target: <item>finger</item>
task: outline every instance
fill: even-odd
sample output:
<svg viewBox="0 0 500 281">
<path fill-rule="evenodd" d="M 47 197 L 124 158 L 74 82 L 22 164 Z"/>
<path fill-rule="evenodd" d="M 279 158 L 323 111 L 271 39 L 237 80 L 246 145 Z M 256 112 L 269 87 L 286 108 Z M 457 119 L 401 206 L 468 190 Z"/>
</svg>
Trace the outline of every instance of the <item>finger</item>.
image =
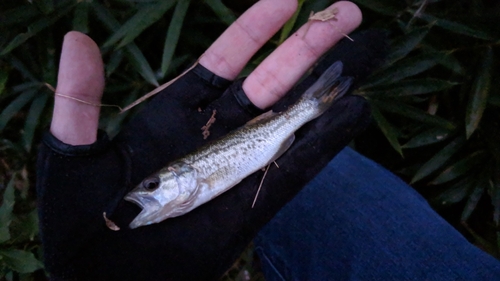
<svg viewBox="0 0 500 281">
<path fill-rule="evenodd" d="M 354 30 L 361 23 L 362 17 L 361 12 L 357 6 L 351 2 L 341 1 L 330 6 L 327 10 L 331 10 L 338 9 L 334 19 L 323 22 L 319 21 L 310 21 L 303 26 L 280 46 L 270 55 L 248 76 L 243 85 L 243 89 L 252 103 L 258 107 L 264 109 L 270 106 L 280 99 L 285 93 L 289 91 L 305 72 L 329 49 L 345 36 L 341 33 L 347 34 Z"/>
<path fill-rule="evenodd" d="M 200 59 L 199 63 L 217 75 L 227 79 L 232 80 L 237 76 L 250 59 L 281 27 L 293 14 L 297 8 L 297 0 L 261 0 L 255 4 L 234 22 L 207 50 Z"/>
<path fill-rule="evenodd" d="M 70 32 L 65 35 L 61 54 L 52 123 L 50 129 L 52 134 L 62 142 L 73 145 L 80 145 L 91 144 L 96 140 L 98 125 L 98 121 L 100 108 L 96 105 L 100 104 L 101 99 L 104 87 L 104 75 L 103 64 L 99 49 L 93 40 L 84 34 L 77 32 Z M 88 104 L 69 98 L 71 97 L 88 102 Z"/>
</svg>

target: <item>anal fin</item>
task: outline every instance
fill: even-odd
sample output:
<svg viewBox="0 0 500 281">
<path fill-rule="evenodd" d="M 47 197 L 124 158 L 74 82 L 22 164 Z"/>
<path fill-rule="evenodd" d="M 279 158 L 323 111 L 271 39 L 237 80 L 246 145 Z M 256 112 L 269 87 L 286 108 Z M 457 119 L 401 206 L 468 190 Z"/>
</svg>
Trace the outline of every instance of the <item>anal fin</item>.
<svg viewBox="0 0 500 281">
<path fill-rule="evenodd" d="M 293 143 L 295 139 L 295 135 L 293 134 L 285 140 L 281 145 L 279 149 L 276 153 L 266 165 L 266 166 L 270 164 L 275 161 L 287 151 Z"/>
</svg>

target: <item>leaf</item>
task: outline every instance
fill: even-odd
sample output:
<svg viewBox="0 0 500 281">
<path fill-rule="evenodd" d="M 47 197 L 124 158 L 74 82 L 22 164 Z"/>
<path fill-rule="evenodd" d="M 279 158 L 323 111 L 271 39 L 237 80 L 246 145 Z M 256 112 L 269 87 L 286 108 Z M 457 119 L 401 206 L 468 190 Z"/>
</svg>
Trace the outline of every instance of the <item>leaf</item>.
<svg viewBox="0 0 500 281">
<path fill-rule="evenodd" d="M 417 95 L 424 94 L 441 91 L 447 89 L 459 84 L 459 83 L 451 81 L 439 79 L 431 78 L 423 78 L 419 79 L 413 79 L 405 80 L 388 85 L 377 86 L 371 87 L 369 91 L 362 94 L 366 95 L 389 96 L 398 96 Z"/>
<path fill-rule="evenodd" d="M 298 16 L 302 9 L 303 3 L 304 5 L 305 0 L 299 0 L 297 9 L 294 13 L 292 17 L 286 22 L 281 31 L 280 36 L 278 43 L 280 45 L 287 39 L 296 23 Z"/>
<path fill-rule="evenodd" d="M 154 73 L 146 59 L 143 54 L 135 44 L 128 44 L 125 49 L 125 55 L 129 61 L 141 75 L 145 80 L 156 87 L 160 84 L 157 82 L 156 77 Z"/>
<path fill-rule="evenodd" d="M 26 214 L 18 215 L 15 216 L 10 227 L 11 231 L 12 238 L 11 243 L 24 243 L 28 241 L 34 241 L 35 237 L 38 233 L 38 222 L 39 224 L 37 208 Z"/>
<path fill-rule="evenodd" d="M 38 80 L 24 64 L 18 59 L 14 56 L 13 55 L 9 55 L 10 60 L 9 60 L 11 64 L 14 68 L 20 72 L 25 80 L 29 80 L 35 82 L 35 81 L 38 82 Z"/>
<path fill-rule="evenodd" d="M 476 38 L 487 40 L 491 40 L 496 39 L 487 32 L 482 30 L 473 28 L 463 24 L 443 19 L 438 18 L 429 14 L 421 13 L 418 17 L 422 19 L 437 26 L 452 32 L 455 33 L 464 35 Z"/>
<path fill-rule="evenodd" d="M 452 51 L 444 51 L 442 52 L 438 52 L 434 53 L 434 57 L 438 62 L 440 64 L 446 68 L 458 74 L 464 75 L 465 71 L 461 64 L 455 56 L 453 54 L 455 53 Z"/>
<path fill-rule="evenodd" d="M 484 161 L 485 157 L 485 151 L 477 151 L 473 153 L 453 164 L 448 167 L 442 172 L 433 180 L 429 183 L 435 185 L 444 183 L 465 175 L 471 170 L 478 167 L 479 164 Z"/>
<path fill-rule="evenodd" d="M 469 195 L 471 187 L 475 183 L 469 177 L 451 186 L 444 191 L 436 198 L 431 201 L 437 201 L 438 204 L 443 205 L 449 205 L 458 203 L 465 199 Z"/>
<path fill-rule="evenodd" d="M 478 74 L 475 79 L 472 88 L 471 96 L 467 107 L 466 114 L 466 135 L 468 139 L 478 127 L 482 117 L 488 101 L 488 96 L 490 91 L 491 77 L 491 72 L 493 57 L 493 55 L 491 47 L 488 47 L 486 51 L 482 62 L 477 72 Z"/>
<path fill-rule="evenodd" d="M 230 9 L 229 9 L 219 0 L 205 0 L 205 2 L 214 12 L 219 18 L 221 21 L 228 25 L 231 25 L 235 20 L 236 22 L 236 18 Z"/>
<path fill-rule="evenodd" d="M 9 182 L 6 187 L 3 196 L 3 201 L 0 207 L 0 243 L 10 240 L 10 233 L 9 228 L 12 221 L 12 212 L 15 201 L 14 192 L 14 182 L 16 174 L 14 174 Z"/>
<path fill-rule="evenodd" d="M 69 6 L 55 10 L 55 12 L 42 18 L 31 24 L 27 28 L 27 32 L 18 34 L 0 53 L 0 57 L 10 52 L 14 49 L 21 45 L 44 29 L 55 23 L 58 19 L 67 14 L 72 8 L 74 4 L 69 5 Z"/>
<path fill-rule="evenodd" d="M 495 106 L 500 107 L 500 95 L 492 96 L 491 94 L 488 99 L 488 104 Z"/>
<path fill-rule="evenodd" d="M 403 157 L 403 153 L 400 145 L 398 139 L 398 132 L 387 120 L 381 113 L 378 109 L 377 107 L 372 105 L 371 109 L 373 118 L 374 118 L 378 126 L 389 142 L 394 149 Z"/>
<path fill-rule="evenodd" d="M 105 67 L 106 69 L 106 76 L 108 77 L 117 69 L 120 64 L 122 60 L 124 55 L 122 50 L 117 50 L 113 52 L 112 53 L 108 62 Z"/>
<path fill-rule="evenodd" d="M 159 85 L 156 79 L 156 77 L 152 69 L 142 53 L 136 45 L 130 42 L 125 48 L 125 54 L 130 63 L 134 66 L 136 70 L 146 81 L 155 86 L 158 87 Z M 93 1 L 91 4 L 94 12 L 99 20 L 101 20 L 107 28 L 113 31 L 118 29 L 120 25 L 118 21 L 113 17 L 109 11 L 96 1 Z"/>
<path fill-rule="evenodd" d="M 1 18 L 3 26 L 7 27 L 8 26 L 21 24 L 32 21 L 32 19 L 36 17 L 39 13 L 37 9 L 34 5 L 27 4 L 8 10 L 4 12 Z"/>
<path fill-rule="evenodd" d="M 376 100 L 372 100 L 372 104 L 373 103 L 377 104 L 377 106 L 385 111 L 397 114 L 422 123 L 425 123 L 441 127 L 445 129 L 451 130 L 455 129 L 455 125 L 451 122 L 445 119 L 435 115 L 431 115 L 427 113 L 427 112 L 417 108 L 404 103 L 393 101 L 384 100 L 382 101 Z"/>
<path fill-rule="evenodd" d="M 403 58 L 413 50 L 422 40 L 426 36 L 430 29 L 432 25 L 421 27 L 413 30 L 393 43 L 390 51 L 386 59 L 389 64 L 391 64 Z"/>
<path fill-rule="evenodd" d="M 382 1 L 360 0 L 354 0 L 353 2 L 383 15 L 392 16 L 394 16 L 398 14 L 403 8 L 404 10 L 404 6 L 400 5 L 394 5 L 396 4 L 392 1 Z"/>
<path fill-rule="evenodd" d="M 470 195 L 468 200 L 461 215 L 461 220 L 462 222 L 466 222 L 476 207 L 479 201 L 484 193 L 485 189 L 485 187 L 478 184 L 474 189 Z"/>
<path fill-rule="evenodd" d="M 489 191 L 491 198 L 491 202 L 494 208 L 493 216 L 493 220 L 495 224 L 496 227 L 500 226 L 500 168 L 497 163 L 494 169 L 493 181 L 489 181 Z"/>
<path fill-rule="evenodd" d="M 0 96 L 1 96 L 5 88 L 6 83 L 8 79 L 9 73 L 7 69 L 3 69 L 1 70 L 0 71 Z"/>
<path fill-rule="evenodd" d="M 32 143 L 35 131 L 40 120 L 40 116 L 44 109 L 48 99 L 48 95 L 40 93 L 39 96 L 34 99 L 32 103 L 25 123 L 23 135 L 23 141 L 24 147 L 28 153 L 31 151 Z"/>
<path fill-rule="evenodd" d="M 11 88 L 12 92 L 17 93 L 26 91 L 32 89 L 38 90 L 40 87 L 40 85 L 41 83 L 37 81 L 38 82 L 27 82 L 14 86 Z"/>
<path fill-rule="evenodd" d="M 26 91 L 21 94 L 4 109 L 0 115 L 0 132 L 3 131 L 3 130 L 12 117 L 22 108 L 33 98 L 37 91 L 36 89 L 32 89 Z"/>
<path fill-rule="evenodd" d="M 456 138 L 441 150 L 432 157 L 432 158 L 422 165 L 422 167 L 416 172 L 411 181 L 411 185 L 412 184 L 426 177 L 441 168 L 458 150 L 462 147 L 465 142 L 465 137 L 460 136 Z"/>
<path fill-rule="evenodd" d="M 30 273 L 42 268 L 44 267 L 41 262 L 34 257 L 33 253 L 27 251 L 15 249 L 2 249 L 0 252 L 0 256 L 7 266 L 13 270 L 20 273 Z"/>
<path fill-rule="evenodd" d="M 190 4 L 190 0 L 184 0 L 182 1 L 178 1 L 168 29 L 164 47 L 162 59 L 161 70 L 162 77 L 165 76 L 169 67 L 177 45 L 179 38 L 184 19 Z"/>
<path fill-rule="evenodd" d="M 407 143 L 402 146 L 404 148 L 414 148 L 432 144 L 440 142 L 446 140 L 450 135 L 451 131 L 447 129 L 440 127 L 435 127 L 422 132 L 410 139 Z"/>
<path fill-rule="evenodd" d="M 433 54 L 425 54 L 417 56 L 410 58 L 406 58 L 397 62 L 382 70 L 381 70 L 370 76 L 360 88 L 360 90 L 365 90 L 376 85 L 389 84 L 396 82 L 408 77 L 418 74 L 431 68 L 437 64 Z"/>
<path fill-rule="evenodd" d="M 34 3 L 35 4 L 36 4 L 38 8 L 39 9 L 46 15 L 47 15 L 54 11 L 54 4 L 53 0 L 39 0 Z"/>
<path fill-rule="evenodd" d="M 84 1 L 81 1 L 76 5 L 74 13 L 73 22 L 73 30 L 82 32 L 83 33 L 87 33 L 89 32 L 88 19 L 88 10 L 89 6 L 88 2 Z"/>
<path fill-rule="evenodd" d="M 117 48 L 120 48 L 130 43 L 148 27 L 157 21 L 175 4 L 175 0 L 163 0 L 155 3 L 147 5 L 138 10 L 138 12 L 133 16 L 125 23 L 118 28 L 107 41 L 103 44 L 103 48 L 110 47 L 116 43 L 121 40 Z"/>
</svg>

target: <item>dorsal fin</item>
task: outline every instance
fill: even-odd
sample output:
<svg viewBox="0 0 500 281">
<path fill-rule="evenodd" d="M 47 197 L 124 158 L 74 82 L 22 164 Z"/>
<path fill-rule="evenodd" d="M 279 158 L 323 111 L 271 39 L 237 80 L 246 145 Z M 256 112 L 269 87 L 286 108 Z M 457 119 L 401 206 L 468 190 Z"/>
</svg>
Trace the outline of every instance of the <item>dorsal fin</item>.
<svg viewBox="0 0 500 281">
<path fill-rule="evenodd" d="M 265 120 L 267 120 L 277 115 L 279 113 L 274 112 L 271 110 L 262 114 L 247 122 L 246 125 L 252 125 L 260 123 Z"/>
</svg>

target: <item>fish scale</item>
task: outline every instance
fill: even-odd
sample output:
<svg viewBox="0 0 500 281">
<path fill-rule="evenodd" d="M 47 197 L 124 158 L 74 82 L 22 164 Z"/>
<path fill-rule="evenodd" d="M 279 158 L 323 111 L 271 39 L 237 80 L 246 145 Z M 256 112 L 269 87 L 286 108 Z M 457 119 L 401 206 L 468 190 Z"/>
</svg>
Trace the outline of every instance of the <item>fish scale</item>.
<svg viewBox="0 0 500 281">
<path fill-rule="evenodd" d="M 130 224 L 131 228 L 160 222 L 168 218 L 180 216 L 205 203 L 234 186 L 246 177 L 264 167 L 275 160 L 285 152 L 293 142 L 294 132 L 306 123 L 317 117 L 327 110 L 336 99 L 344 94 L 351 85 L 351 78 L 340 77 L 342 70 L 342 64 L 338 62 L 329 67 L 325 72 L 302 96 L 298 102 L 285 111 L 278 113 L 268 112 L 252 120 L 245 125 L 222 138 L 199 149 L 172 163 L 146 179 L 124 198 L 142 207 L 142 211 Z"/>
</svg>

